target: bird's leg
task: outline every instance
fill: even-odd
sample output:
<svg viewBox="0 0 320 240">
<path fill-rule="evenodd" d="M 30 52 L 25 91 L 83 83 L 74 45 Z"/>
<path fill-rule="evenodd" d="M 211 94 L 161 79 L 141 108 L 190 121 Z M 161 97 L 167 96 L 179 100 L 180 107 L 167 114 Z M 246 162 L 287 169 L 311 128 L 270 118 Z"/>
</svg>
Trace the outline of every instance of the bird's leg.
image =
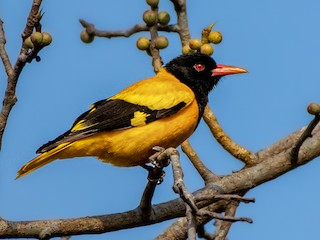
<svg viewBox="0 0 320 240">
<path fill-rule="evenodd" d="M 155 153 L 151 156 L 149 158 L 150 163 L 154 165 L 154 166 L 159 168 L 168 166 L 170 163 L 170 159 L 165 152 L 167 150 L 164 148 L 159 146 L 155 146 L 155 147 L 151 148 L 157 152 Z"/>
</svg>

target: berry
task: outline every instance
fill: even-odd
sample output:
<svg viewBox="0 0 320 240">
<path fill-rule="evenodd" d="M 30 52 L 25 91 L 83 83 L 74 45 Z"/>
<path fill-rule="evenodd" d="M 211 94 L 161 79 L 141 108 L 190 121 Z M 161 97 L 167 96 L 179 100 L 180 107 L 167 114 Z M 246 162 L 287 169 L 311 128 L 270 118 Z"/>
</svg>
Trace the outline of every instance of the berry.
<svg viewBox="0 0 320 240">
<path fill-rule="evenodd" d="M 137 48 L 140 50 L 145 50 L 149 49 L 150 45 L 150 42 L 148 38 L 146 37 L 139 37 L 136 43 Z"/>
<path fill-rule="evenodd" d="M 167 47 L 168 45 L 168 39 L 164 36 L 158 36 L 155 40 L 155 47 L 158 49 L 163 49 Z"/>
<path fill-rule="evenodd" d="M 80 35 L 80 37 L 82 41 L 82 42 L 87 43 L 91 43 L 94 39 L 94 35 L 89 34 L 86 30 L 83 30 Z"/>
<path fill-rule="evenodd" d="M 42 43 L 44 46 L 49 46 L 47 45 L 51 44 L 52 40 L 52 38 L 50 34 L 51 33 L 43 32 L 42 34 L 43 38 Z"/>
<path fill-rule="evenodd" d="M 33 43 L 35 47 L 42 45 L 43 37 L 42 33 L 38 32 L 33 32 L 30 37 L 31 38 L 31 42 Z"/>
<path fill-rule="evenodd" d="M 157 7 L 159 3 L 159 0 L 146 0 L 147 4 L 152 7 Z"/>
<path fill-rule="evenodd" d="M 170 20 L 170 16 L 168 12 L 162 11 L 163 12 L 159 12 L 158 15 L 158 22 L 162 25 L 168 25 L 168 24 Z"/>
<path fill-rule="evenodd" d="M 155 12 L 151 10 L 148 10 L 144 12 L 143 15 L 143 21 L 149 26 L 151 26 L 155 24 L 157 20 L 157 16 Z"/>
<path fill-rule="evenodd" d="M 208 37 L 209 42 L 216 44 L 219 44 L 222 40 L 222 34 L 220 32 L 216 31 L 212 32 L 211 31 Z"/>
<path fill-rule="evenodd" d="M 34 45 L 31 40 L 30 35 L 29 37 L 25 39 L 24 43 L 24 47 L 27 48 L 33 49 L 34 47 Z"/>
<path fill-rule="evenodd" d="M 188 44 L 186 46 L 185 44 L 182 48 L 182 54 L 185 54 L 183 55 L 190 53 L 192 51 Z"/>
<path fill-rule="evenodd" d="M 201 48 L 202 44 L 202 42 L 198 39 L 191 39 L 189 42 L 189 47 L 193 50 L 199 50 Z"/>
<path fill-rule="evenodd" d="M 308 105 L 307 109 L 308 113 L 312 115 L 316 115 L 320 114 L 320 105 L 316 103 L 312 103 Z"/>
<path fill-rule="evenodd" d="M 203 44 L 200 49 L 200 52 L 207 55 L 211 56 L 213 54 L 214 50 L 212 46 L 210 44 L 206 43 L 207 44 Z"/>
</svg>

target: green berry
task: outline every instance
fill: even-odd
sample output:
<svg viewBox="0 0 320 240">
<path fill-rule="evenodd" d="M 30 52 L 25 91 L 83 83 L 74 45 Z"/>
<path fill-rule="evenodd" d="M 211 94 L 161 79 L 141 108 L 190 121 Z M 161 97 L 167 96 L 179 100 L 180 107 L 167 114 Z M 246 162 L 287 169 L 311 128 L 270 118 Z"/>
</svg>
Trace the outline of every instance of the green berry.
<svg viewBox="0 0 320 240">
<path fill-rule="evenodd" d="M 309 114 L 316 115 L 320 114 L 320 105 L 316 103 L 312 103 L 308 105 L 307 110 Z"/>
<path fill-rule="evenodd" d="M 214 51 L 213 47 L 209 44 L 207 43 L 208 44 L 203 44 L 200 49 L 200 52 L 207 55 L 211 56 L 212 55 Z"/>
<path fill-rule="evenodd" d="M 143 15 L 143 21 L 149 26 L 151 26 L 155 24 L 157 20 L 157 16 L 155 12 L 151 10 L 148 10 L 144 12 Z"/>
<path fill-rule="evenodd" d="M 140 50 L 145 50 L 149 49 L 150 45 L 150 40 L 146 37 L 139 37 L 136 43 L 137 48 Z"/>
<path fill-rule="evenodd" d="M 168 45 L 168 39 L 164 36 L 158 36 L 155 40 L 155 47 L 158 49 L 163 49 L 167 47 Z"/>
<path fill-rule="evenodd" d="M 42 34 L 43 38 L 42 43 L 44 46 L 49 46 L 47 45 L 51 44 L 52 40 L 52 38 L 50 34 L 51 33 L 43 32 Z"/>
<path fill-rule="evenodd" d="M 211 31 L 208 37 L 209 42 L 216 44 L 219 44 L 222 40 L 222 34 L 220 32 L 216 31 L 212 32 Z"/>
<path fill-rule="evenodd" d="M 158 22 L 162 25 L 168 25 L 168 24 L 170 20 L 170 16 L 168 12 L 162 11 L 163 12 L 159 12 L 158 15 Z"/>
<path fill-rule="evenodd" d="M 35 47 L 42 45 L 43 37 L 42 33 L 38 32 L 33 32 L 30 37 L 32 42 L 33 43 Z"/>
<path fill-rule="evenodd" d="M 182 54 L 185 54 L 183 55 L 190 53 L 192 51 L 189 45 L 187 44 L 188 45 L 184 45 L 182 48 Z"/>
<path fill-rule="evenodd" d="M 82 41 L 82 42 L 87 43 L 91 43 L 94 39 L 94 35 L 89 34 L 86 30 L 83 30 L 80 35 L 80 37 Z"/>
<path fill-rule="evenodd" d="M 201 48 L 202 44 L 202 42 L 198 39 L 191 39 L 189 42 L 189 47 L 193 50 L 199 50 Z"/>
<path fill-rule="evenodd" d="M 146 0 L 147 4 L 152 7 L 157 7 L 159 3 L 159 0 Z"/>
<path fill-rule="evenodd" d="M 29 37 L 25 39 L 24 43 L 24 47 L 27 48 L 33 49 L 34 47 L 34 45 L 31 40 L 30 35 Z"/>
</svg>

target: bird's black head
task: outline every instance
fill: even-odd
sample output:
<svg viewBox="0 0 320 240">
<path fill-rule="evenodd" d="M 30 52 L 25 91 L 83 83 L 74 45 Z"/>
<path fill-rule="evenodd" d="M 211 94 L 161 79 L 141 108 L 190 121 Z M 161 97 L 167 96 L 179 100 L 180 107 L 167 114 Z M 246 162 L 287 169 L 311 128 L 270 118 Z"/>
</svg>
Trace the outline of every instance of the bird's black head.
<svg viewBox="0 0 320 240">
<path fill-rule="evenodd" d="M 193 90 L 201 90 L 204 94 L 208 94 L 212 89 L 218 82 L 221 76 L 212 76 L 212 70 L 217 67 L 216 63 L 210 56 L 200 53 L 196 53 L 194 54 L 190 54 L 182 55 L 172 60 L 165 65 L 166 70 L 175 76 L 175 77 L 188 86 Z"/>
<path fill-rule="evenodd" d="M 172 60 L 165 65 L 165 69 L 172 74 L 183 83 L 192 89 L 197 99 L 198 103 L 204 107 L 207 103 L 209 93 L 213 88 L 219 81 L 222 76 L 239 73 L 243 73 L 248 72 L 241 68 L 229 66 L 218 64 L 209 56 L 205 54 L 199 53 L 195 53 L 191 54 L 182 55 Z"/>
</svg>

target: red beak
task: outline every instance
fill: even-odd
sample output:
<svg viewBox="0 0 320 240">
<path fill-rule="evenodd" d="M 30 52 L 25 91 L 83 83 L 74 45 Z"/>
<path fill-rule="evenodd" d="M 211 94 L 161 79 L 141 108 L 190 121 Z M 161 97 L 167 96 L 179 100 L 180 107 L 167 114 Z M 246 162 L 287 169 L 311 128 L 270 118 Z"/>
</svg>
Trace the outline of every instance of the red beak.
<svg viewBox="0 0 320 240">
<path fill-rule="evenodd" d="M 242 68 L 231 66 L 230 66 L 219 64 L 218 63 L 216 68 L 212 70 L 212 76 L 223 76 L 227 75 L 243 73 L 247 73 L 248 71 Z"/>
</svg>

